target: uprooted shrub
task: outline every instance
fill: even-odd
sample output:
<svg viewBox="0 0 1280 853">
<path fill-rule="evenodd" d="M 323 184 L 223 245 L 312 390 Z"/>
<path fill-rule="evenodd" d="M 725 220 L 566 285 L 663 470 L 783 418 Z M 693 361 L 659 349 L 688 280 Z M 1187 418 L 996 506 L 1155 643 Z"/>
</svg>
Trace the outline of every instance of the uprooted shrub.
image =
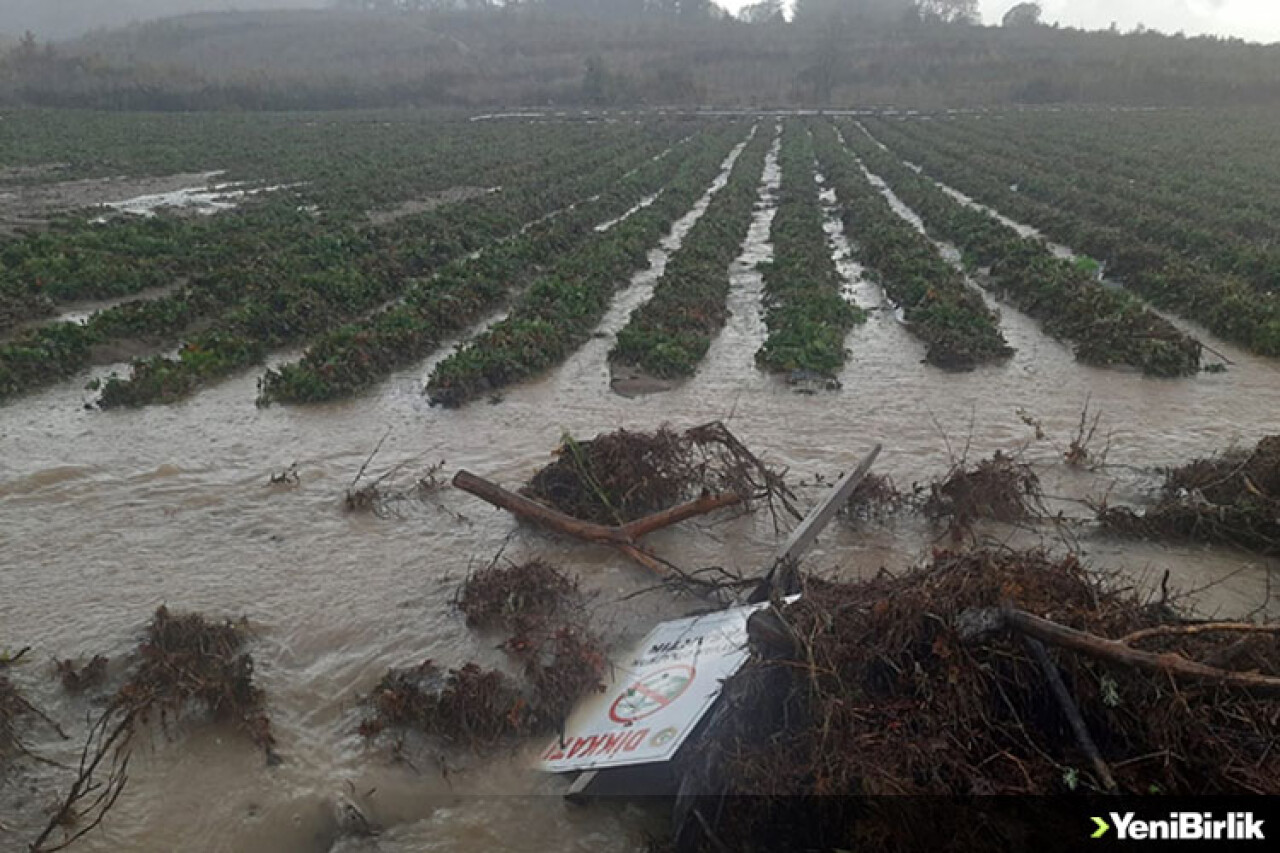
<svg viewBox="0 0 1280 853">
<path fill-rule="evenodd" d="M 933 483 L 923 506 L 925 513 L 935 520 L 948 520 L 952 533 L 957 535 L 970 528 L 974 521 L 981 519 L 1003 522 L 1015 522 L 1037 517 L 1041 506 L 1041 495 L 1038 478 L 1030 465 L 997 450 L 993 456 L 970 465 L 962 461 L 954 465 L 942 481 Z"/>
<path fill-rule="evenodd" d="M 857 520 L 880 520 L 892 515 L 909 504 L 910 495 L 899 492 L 890 476 L 868 473 L 854 490 L 840 512 L 847 518 Z"/>
<path fill-rule="evenodd" d="M 134 737 L 155 716 L 164 726 L 186 715 L 197 706 L 212 719 L 233 724 L 265 751 L 269 763 L 278 761 L 263 691 L 253 681 L 253 657 L 242 648 L 250 635 L 246 622 L 214 622 L 197 613 L 174 614 L 162 605 L 157 609 L 138 644 L 136 660 L 125 681 L 107 701 L 105 710 L 91 723 L 76 774 L 42 832 L 30 846 L 31 851 L 61 850 L 100 824 L 124 790 Z M 69 690 L 76 691 L 100 681 L 106 671 L 106 657 L 94 657 L 83 669 L 66 660 L 55 668 Z"/>
<path fill-rule="evenodd" d="M 55 662 L 55 672 L 63 687 L 68 693 L 77 694 L 102 685 L 106 678 L 109 659 L 101 655 L 95 655 L 85 664 L 79 665 L 72 659 L 59 660 Z"/>
<path fill-rule="evenodd" d="M 567 611 L 578 599 L 578 583 L 545 561 L 534 560 L 520 565 L 504 565 L 492 564 L 468 576 L 459 591 L 457 606 L 465 615 L 469 626 L 481 628 L 505 628 L 515 637 L 523 637 L 544 629 L 548 620 Z"/>
<path fill-rule="evenodd" d="M 556 452 L 557 460 L 537 472 L 521 492 L 577 519 L 610 525 L 622 525 L 707 493 L 735 492 L 744 500 L 778 501 L 790 512 L 792 496 L 783 479 L 783 473 L 767 467 L 719 421 L 677 432 L 666 425 L 653 432 L 614 431 L 581 441 L 566 435 Z"/>
<path fill-rule="evenodd" d="M 1266 555 L 1280 554 L 1280 435 L 1263 438 L 1253 450 L 1232 450 L 1215 457 L 1200 459 L 1168 471 L 1158 502 L 1140 513 L 1126 507 L 1100 507 L 1097 516 L 1104 529 L 1116 534 L 1142 537 L 1180 539 L 1230 545 Z"/>
<path fill-rule="evenodd" d="M 716 820 L 704 849 L 1019 849 L 987 820 L 958 824 L 974 837 L 941 837 L 941 826 L 904 825 L 876 812 L 893 798 L 860 801 L 823 795 L 906 795 L 1058 794 L 1104 790 L 1105 780 L 1074 733 L 1027 640 L 1006 627 L 976 637 L 964 626 L 973 613 L 1007 604 L 1076 629 L 1239 671 L 1280 674 L 1280 627 L 1236 632 L 1188 630 L 1168 601 L 1150 602 L 1111 588 L 1072 558 L 1053 559 L 1042 553 L 978 551 L 961 554 L 938 552 L 929 566 L 895 577 L 885 574 L 852 584 L 808 580 L 802 598 L 780 611 L 796 646 L 782 653 L 753 637 L 752 659 L 725 687 L 723 715 L 682 766 L 688 792 L 703 795 L 701 815 Z M 1280 733 L 1279 699 L 1212 681 L 1191 682 L 1050 645 L 1047 650 L 1120 792 L 1173 794 L 1272 793 L 1280 788 L 1280 754 L 1271 747 Z M 1136 638 L 1132 632 L 1157 626 L 1169 628 Z"/>
<path fill-rule="evenodd" d="M 367 698 L 368 713 L 358 729 L 368 738 L 390 729 L 411 729 L 474 748 L 490 747 L 505 738 L 551 732 L 561 725 L 580 697 L 600 688 L 607 661 L 601 641 L 583 625 L 578 584 L 553 567 L 537 560 L 521 565 L 491 565 L 467 577 L 456 601 L 472 627 L 505 629 L 509 635 L 503 646 L 518 666 L 521 679 L 471 663 L 444 671 L 430 659 L 410 668 L 390 670 Z"/>
<path fill-rule="evenodd" d="M 232 723 L 271 755 L 274 740 L 265 706 L 265 693 L 253 682 L 254 664 L 251 655 L 242 649 L 250 633 L 246 621 L 215 622 L 198 613 L 174 614 L 162 605 L 157 609 L 138 647 L 139 661 L 113 700 L 115 704 L 135 712 L 145 722 L 154 712 L 164 722 L 180 717 L 194 705 L 200 707 L 214 720 Z"/>
</svg>

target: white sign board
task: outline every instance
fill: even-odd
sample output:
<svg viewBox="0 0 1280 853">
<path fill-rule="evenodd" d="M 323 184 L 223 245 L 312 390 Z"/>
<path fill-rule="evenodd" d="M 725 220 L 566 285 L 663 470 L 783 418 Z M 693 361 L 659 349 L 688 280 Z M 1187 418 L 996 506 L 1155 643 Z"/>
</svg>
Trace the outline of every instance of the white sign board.
<svg viewBox="0 0 1280 853">
<path fill-rule="evenodd" d="M 719 694 L 724 680 L 735 673 L 748 658 L 746 623 L 748 616 L 768 602 L 660 624 L 616 667 L 606 690 L 580 703 L 567 722 L 564 734 L 542 752 L 538 766 L 548 772 L 580 771 L 666 761 L 672 757 Z"/>
</svg>

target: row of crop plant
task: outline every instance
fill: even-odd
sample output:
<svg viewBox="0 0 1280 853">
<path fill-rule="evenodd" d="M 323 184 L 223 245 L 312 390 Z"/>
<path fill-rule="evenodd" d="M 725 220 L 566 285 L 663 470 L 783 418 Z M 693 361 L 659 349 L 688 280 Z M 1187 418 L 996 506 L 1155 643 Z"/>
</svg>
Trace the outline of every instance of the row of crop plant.
<svg viewBox="0 0 1280 853">
<path fill-rule="evenodd" d="M 563 154 L 559 161 L 501 191 L 400 219 L 388 227 L 376 228 L 323 221 L 283 199 L 272 199 L 251 212 L 255 227 L 230 229 L 220 240 L 191 246 L 196 272 L 172 293 L 152 299 L 128 302 L 94 314 L 85 322 L 59 322 L 31 329 L 0 343 L 0 398 L 31 390 L 77 372 L 97 360 L 96 351 L 120 341 L 149 341 L 159 349 L 197 323 L 209 328 L 188 340 L 205 352 L 227 349 L 233 356 L 218 362 L 230 369 L 276 339 L 253 326 L 273 323 L 286 339 L 330 325 L 339 311 L 363 312 L 404 287 L 412 278 L 492 241 L 517 231 L 527 223 L 615 181 L 628 167 L 640 164 L 669 144 L 670 136 L 639 134 L 584 158 Z M 196 371 L 181 367 L 172 389 L 177 393 L 195 386 Z M 165 394 L 139 395 L 136 402 L 164 399 Z M 224 345 L 231 338 L 241 339 L 229 348 Z M 227 216 L 251 216 L 248 211 Z M 211 362 L 196 360 L 204 368 Z"/>
<path fill-rule="evenodd" d="M 846 299 L 842 292 L 843 281 L 832 258 L 832 247 L 823 228 L 824 218 L 815 177 L 814 146 L 810 131 L 802 121 L 789 121 L 784 130 L 779 157 L 781 173 L 777 210 L 770 227 L 773 258 L 763 267 L 764 319 L 768 334 L 756 356 L 758 365 L 775 372 L 799 372 L 832 378 L 844 363 L 847 353 L 844 343 L 849 330 L 866 319 L 866 313 Z"/>
<path fill-rule="evenodd" d="M 931 235 L 957 245 L 970 269 L 989 268 L 983 282 L 997 294 L 1040 322 L 1045 332 L 1072 342 L 1078 359 L 1094 365 L 1127 365 L 1154 376 L 1180 376 L 1198 372 L 1201 346 L 1126 291 L 1100 283 L 1092 272 L 1069 260 L 1056 257 L 1043 240 L 1021 237 L 1015 230 L 984 211 L 959 203 L 929 178 L 905 166 L 898 157 L 876 145 L 857 125 L 845 126 L 845 139 L 871 170 L 885 180 L 899 198 L 919 215 Z"/>
<path fill-rule="evenodd" d="M 619 333 L 608 357 L 612 363 L 635 367 L 654 377 L 675 378 L 692 375 L 710 347 L 711 340 L 727 320 L 726 300 L 730 289 L 730 266 L 739 253 L 751 223 L 766 156 L 777 136 L 758 131 L 736 162 L 725 186 L 714 196 L 701 218 L 694 224 L 678 250 L 670 258 L 648 301 L 632 313 L 625 327 Z"/>
<path fill-rule="evenodd" d="M 375 250 L 357 254 L 344 263 L 331 264 L 313 273 L 288 278 L 255 300 L 242 304 L 205 329 L 189 337 L 176 357 L 155 356 L 133 362 L 128 379 L 113 375 L 103 384 L 99 404 L 105 408 L 168 402 L 185 397 L 206 383 L 262 362 L 269 351 L 301 343 L 360 318 L 401 295 L 418 278 L 427 276 L 449 263 L 520 232 L 525 226 L 591 193 L 598 193 L 618 180 L 625 164 L 610 158 L 587 180 L 565 180 L 573 171 L 571 162 L 562 162 L 557 175 L 548 170 L 534 176 L 523 191 L 495 195 L 451 206 L 412 223 L 422 230 L 406 235 L 402 229 L 375 229 L 370 235 Z M 578 170 L 590 166 L 578 157 Z"/>
<path fill-rule="evenodd" d="M 721 149 L 721 133 L 711 132 L 610 182 L 598 196 L 541 221 L 473 256 L 454 261 L 432 276 L 415 282 L 399 302 L 366 318 L 330 331 L 313 341 L 301 359 L 268 371 L 262 379 L 259 402 L 309 403 L 354 394 L 388 375 L 394 369 L 421 359 L 437 349 L 449 335 L 456 334 L 496 308 L 558 258 L 573 251 L 581 242 L 606 229 L 609 220 L 619 220 L 642 202 L 654 198 L 678 171 L 684 159 L 704 149 Z"/>
<path fill-rule="evenodd" d="M 963 370 L 1008 357 L 1012 352 L 999 328 L 998 316 L 987 307 L 980 294 L 968 285 L 963 275 L 941 256 L 936 246 L 910 223 L 896 213 L 888 201 L 870 181 L 864 169 L 833 126 L 823 121 L 813 124 L 813 137 L 820 167 L 834 189 L 841 208 L 844 228 L 861 261 L 901 311 L 911 333 L 925 342 L 927 362 L 946 369 Z"/>
<path fill-rule="evenodd" d="M 655 201 L 608 230 L 593 236 L 559 261 L 524 291 L 506 316 L 435 367 L 427 386 L 432 403 L 455 406 L 537 374 L 564 360 L 587 340 L 607 310 L 618 287 L 647 264 L 649 252 L 684 212 L 689 211 L 723 168 L 733 146 L 731 140 L 716 148 L 700 150 L 682 162 L 680 170 Z M 745 139 L 734 151 L 741 152 Z"/>
<path fill-rule="evenodd" d="M 1096 223 L 1065 204 L 1053 204 L 1028 198 L 1005 165 L 976 151 L 954 152 L 939 144 L 934 137 L 920 138 L 898 126 L 880 122 L 866 123 L 873 135 L 900 155 L 922 167 L 927 174 L 950 185 L 1004 215 L 1035 227 L 1049 238 L 1105 263 L 1106 276 L 1127 286 L 1153 304 L 1200 323 L 1219 336 L 1262 355 L 1280 356 L 1280 295 L 1263 293 L 1238 277 L 1214 271 L 1200 260 L 1165 246 L 1142 240 L 1121 224 Z"/>
<path fill-rule="evenodd" d="M 0 330 L 55 314 L 59 304 L 71 301 L 114 298 L 199 278 L 221 263 L 224 246 L 241 243 L 246 236 L 278 227 L 283 210 L 305 208 L 330 228 L 369 227 L 367 204 L 402 204 L 382 217 L 386 221 L 433 203 L 433 191 L 443 187 L 479 192 L 519 180 L 567 157 L 579 157 L 633 143 L 631 135 L 616 131 L 591 134 L 565 130 L 560 146 L 555 135 L 508 138 L 505 147 L 457 122 L 445 124 L 453 130 L 417 134 L 429 157 L 415 156 L 431 166 L 409 174 L 399 161 L 408 156 L 385 141 L 366 151 L 351 150 L 348 140 L 339 140 L 332 150 L 279 151 L 277 168 L 288 174 L 308 173 L 311 179 L 240 199 L 240 209 L 214 216 L 196 216 L 161 209 L 147 217 L 121 214 L 102 216 L 100 210 L 69 211 L 56 217 L 49 227 L 0 241 Z M 371 192 L 366 185 L 386 182 L 389 176 L 399 178 L 393 188 Z M 384 169 L 375 180 L 370 174 L 371 159 L 382 163 Z M 666 125 L 663 134 L 679 132 L 675 125 Z"/>
<path fill-rule="evenodd" d="M 1017 186 L 1019 195 L 1068 210 L 1092 222 L 1121 227 L 1140 240 L 1168 248 L 1204 264 L 1213 271 L 1242 278 L 1262 293 L 1280 292 L 1280 250 L 1274 248 L 1280 232 L 1275 214 L 1241 220 L 1237 214 L 1243 200 L 1228 204 L 1207 193 L 1203 183 L 1177 192 L 1161 190 L 1163 179 L 1149 177 L 1141 183 L 1107 174 L 1104 165 L 1092 158 L 1069 158 L 1050 155 L 1035 149 L 1020 138 L 992 135 L 968 135 L 952 128 L 928 136 L 929 140 L 980 161 L 983 168 L 994 165 Z"/>
</svg>

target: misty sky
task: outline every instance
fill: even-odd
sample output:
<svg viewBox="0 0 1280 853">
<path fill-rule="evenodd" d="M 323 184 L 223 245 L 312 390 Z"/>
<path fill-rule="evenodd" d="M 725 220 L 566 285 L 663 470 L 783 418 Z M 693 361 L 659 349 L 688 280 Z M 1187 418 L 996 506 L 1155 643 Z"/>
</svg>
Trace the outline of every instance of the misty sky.
<svg viewBox="0 0 1280 853">
<path fill-rule="evenodd" d="M 1131 29 L 1138 24 L 1170 33 L 1182 30 L 1188 35 L 1209 34 L 1232 35 L 1255 41 L 1273 42 L 1280 41 L 1280 3 L 1275 0 L 1040 0 L 1046 21 L 1057 21 L 1064 25 L 1093 29 L 1107 28 L 1113 21 L 1123 30 Z M 980 7 L 987 23 L 997 23 L 1013 2 L 1009 0 L 980 0 Z"/>
<path fill-rule="evenodd" d="M 1138 24 L 1169 33 L 1181 30 L 1189 35 L 1210 34 L 1233 35 L 1254 41 L 1280 42 L 1280 0 L 1041 0 L 1046 22 L 1091 29 L 1105 29 L 1114 21 L 1122 30 L 1130 30 Z M 115 25 L 168 12 L 180 13 L 204 9 L 322 6 L 326 0 L 0 0 L 0 32 L 19 33 L 29 27 L 45 37 L 69 37 L 94 26 Z M 978 0 L 985 22 L 998 24 L 1006 10 L 1019 0 Z M 725 7 L 735 10 L 755 0 L 717 0 Z"/>
</svg>

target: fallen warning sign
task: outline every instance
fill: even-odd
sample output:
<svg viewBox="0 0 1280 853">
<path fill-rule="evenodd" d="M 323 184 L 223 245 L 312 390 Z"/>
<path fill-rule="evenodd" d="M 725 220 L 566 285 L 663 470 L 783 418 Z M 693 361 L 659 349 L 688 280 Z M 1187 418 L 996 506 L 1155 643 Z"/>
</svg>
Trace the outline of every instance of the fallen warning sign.
<svg viewBox="0 0 1280 853">
<path fill-rule="evenodd" d="M 752 612 L 768 605 L 763 603 L 660 624 L 619 665 L 605 691 L 579 704 L 567 722 L 564 734 L 541 753 L 540 768 L 550 772 L 581 771 L 670 760 L 717 697 L 723 681 L 738 670 L 748 657 L 746 621 Z"/>
</svg>

